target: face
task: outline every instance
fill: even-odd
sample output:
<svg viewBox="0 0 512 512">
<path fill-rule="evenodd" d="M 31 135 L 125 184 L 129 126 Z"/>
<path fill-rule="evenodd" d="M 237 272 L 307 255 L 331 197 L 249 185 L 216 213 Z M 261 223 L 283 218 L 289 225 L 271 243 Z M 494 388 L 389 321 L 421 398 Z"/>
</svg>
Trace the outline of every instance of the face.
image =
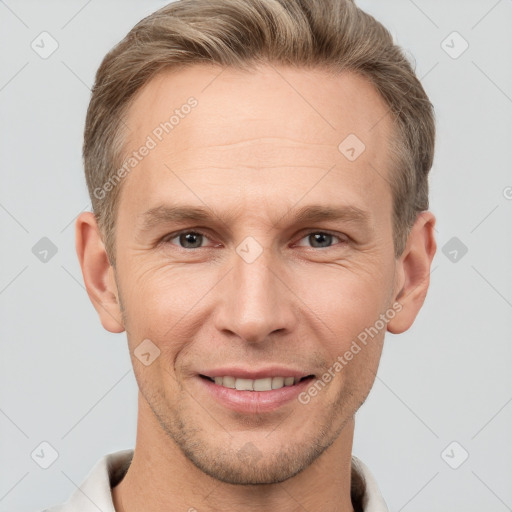
<svg viewBox="0 0 512 512">
<path fill-rule="evenodd" d="M 156 76 L 136 97 L 126 121 L 131 130 L 126 144 L 130 154 L 152 139 L 155 144 L 122 182 L 116 229 L 116 282 L 135 373 L 140 391 L 163 431 L 200 470 L 229 483 L 278 483 L 308 467 L 336 440 L 371 390 L 385 335 L 381 316 L 391 309 L 399 287 L 393 250 L 392 205 L 387 147 L 391 132 L 386 105 L 369 83 L 354 74 L 331 76 L 323 72 L 263 66 L 252 72 L 197 66 Z M 378 330 L 340 370 L 336 364 L 368 328 Z M 147 366 L 134 355 L 143 341 L 151 348 Z M 172 129 L 164 123 L 175 113 Z M 366 145 L 363 153 L 355 136 Z"/>
</svg>

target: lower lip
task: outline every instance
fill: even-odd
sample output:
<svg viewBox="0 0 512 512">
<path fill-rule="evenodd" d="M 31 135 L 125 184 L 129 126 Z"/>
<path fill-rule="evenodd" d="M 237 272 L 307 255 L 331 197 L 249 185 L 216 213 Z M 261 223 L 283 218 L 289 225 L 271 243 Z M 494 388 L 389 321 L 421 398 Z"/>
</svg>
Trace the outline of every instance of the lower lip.
<svg viewBox="0 0 512 512">
<path fill-rule="evenodd" d="M 199 381 L 214 398 L 224 406 L 232 410 L 243 413 L 254 413 L 271 412 L 297 398 L 299 394 L 309 386 L 313 379 L 312 377 L 303 380 L 291 386 L 285 386 L 279 389 L 267 391 L 256 391 L 238 390 L 222 386 L 202 377 L 198 376 Z"/>
</svg>

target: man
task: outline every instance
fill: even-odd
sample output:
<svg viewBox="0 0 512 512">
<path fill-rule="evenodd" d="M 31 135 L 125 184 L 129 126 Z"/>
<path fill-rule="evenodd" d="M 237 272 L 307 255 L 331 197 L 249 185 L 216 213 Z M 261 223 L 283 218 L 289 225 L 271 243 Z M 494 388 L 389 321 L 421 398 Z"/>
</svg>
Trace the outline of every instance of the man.
<svg viewBox="0 0 512 512">
<path fill-rule="evenodd" d="M 409 64 L 384 27 L 347 0 L 183 0 L 170 4 L 140 22 L 105 58 L 98 71 L 86 123 L 84 147 L 85 171 L 94 211 L 81 214 L 76 222 L 76 245 L 87 291 L 105 329 L 117 333 L 126 331 L 134 372 L 139 387 L 136 447 L 103 457 L 66 504 L 51 511 L 155 511 L 384 511 L 388 509 L 368 468 L 352 454 L 355 415 L 374 383 L 386 331 L 400 333 L 410 328 L 427 294 L 430 266 L 436 249 L 433 214 L 428 211 L 428 173 L 432 164 L 435 137 L 432 106 Z"/>
</svg>

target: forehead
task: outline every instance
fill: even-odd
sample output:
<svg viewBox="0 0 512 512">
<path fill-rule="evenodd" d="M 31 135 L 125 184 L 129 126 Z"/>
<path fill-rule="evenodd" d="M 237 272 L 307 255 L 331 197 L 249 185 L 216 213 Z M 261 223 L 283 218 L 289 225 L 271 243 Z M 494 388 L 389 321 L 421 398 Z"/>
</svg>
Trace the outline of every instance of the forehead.
<svg viewBox="0 0 512 512">
<path fill-rule="evenodd" d="M 130 199 L 130 209 L 145 208 L 149 202 L 155 205 L 173 197 L 177 187 L 183 192 L 189 183 L 189 197 L 218 198 L 220 193 L 232 194 L 234 200 L 244 197 L 248 205 L 257 205 L 276 194 L 282 198 L 283 190 L 296 195 L 309 188 L 321 178 L 322 183 L 314 187 L 312 193 L 369 205 L 376 200 L 391 199 L 388 164 L 388 141 L 392 131 L 387 106 L 375 89 L 364 77 L 351 73 L 333 75 L 318 69 L 301 69 L 263 64 L 252 72 L 207 65 L 195 65 L 187 68 L 163 72 L 151 80 L 136 96 L 128 112 L 126 123 L 129 129 L 125 147 L 127 155 L 150 141 L 152 147 L 123 182 L 122 196 Z M 225 204 L 229 205 L 230 197 L 224 197 Z"/>
</svg>

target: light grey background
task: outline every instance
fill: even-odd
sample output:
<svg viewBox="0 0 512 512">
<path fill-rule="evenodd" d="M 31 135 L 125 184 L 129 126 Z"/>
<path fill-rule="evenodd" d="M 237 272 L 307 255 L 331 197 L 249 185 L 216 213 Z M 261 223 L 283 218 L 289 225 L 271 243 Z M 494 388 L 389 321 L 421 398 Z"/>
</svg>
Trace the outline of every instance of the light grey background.
<svg viewBox="0 0 512 512">
<path fill-rule="evenodd" d="M 437 215 L 438 252 L 434 260 L 430 292 L 412 330 L 399 336 L 387 335 L 382 361 L 374 388 L 357 415 L 353 452 L 371 468 L 391 511 L 512 511 L 512 229 L 512 0 L 450 1 L 405 0 L 381 1 L 360 0 L 358 4 L 386 25 L 415 61 L 417 71 L 436 109 L 438 124 L 437 152 L 431 176 L 431 209 Z M 166 3 L 162 1 L 28 1 L 0 0 L 0 107 L 2 113 L 0 211 L 2 249 L 0 271 L 1 342 L 0 375 L 0 511 L 36 511 L 66 500 L 102 455 L 135 445 L 137 389 L 124 336 L 104 332 L 84 289 L 74 247 L 74 218 L 90 206 L 81 164 L 82 131 L 93 78 L 103 56 L 141 18 Z M 60 47 L 45 60 L 30 47 L 43 30 L 51 34 Z M 46 440 L 60 455 L 48 469 L 42 469 L 30 456 Z M 31 250 L 42 237 L 48 237 L 59 251 L 43 263 Z M 456 31 L 469 43 L 469 48 L 455 60 L 441 46 L 458 53 L 464 42 L 451 32 Z M 448 244 L 454 236 L 469 249 L 465 255 Z M 460 463 L 466 450 L 470 456 L 457 470 L 448 466 Z"/>
</svg>

